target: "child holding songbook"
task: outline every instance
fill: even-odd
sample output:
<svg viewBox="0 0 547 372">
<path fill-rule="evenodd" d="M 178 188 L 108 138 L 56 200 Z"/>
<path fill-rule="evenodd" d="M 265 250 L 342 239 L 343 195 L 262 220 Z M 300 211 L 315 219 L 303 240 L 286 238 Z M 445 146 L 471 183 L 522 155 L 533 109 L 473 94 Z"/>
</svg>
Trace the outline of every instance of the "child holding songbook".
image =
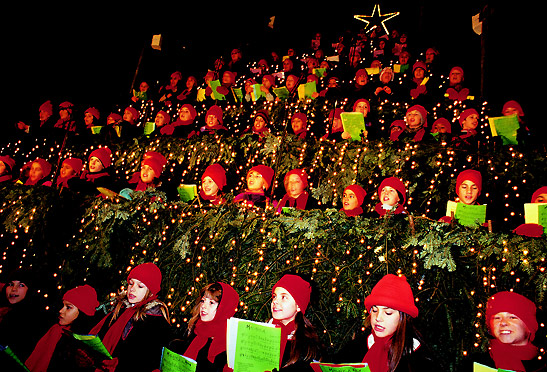
<svg viewBox="0 0 547 372">
<path fill-rule="evenodd" d="M 472 169 L 468 169 L 459 173 L 456 180 L 456 188 L 455 188 L 457 196 L 455 202 L 471 206 L 480 204 L 476 201 L 482 192 L 482 176 L 480 172 Z M 450 223 L 452 220 L 452 216 L 447 215 L 440 218 L 439 221 Z"/>
<path fill-rule="evenodd" d="M 541 237 L 544 233 L 544 226 L 539 224 L 534 222 L 527 222 L 520 225 L 514 230 L 515 233 L 521 235 L 531 237 Z M 547 186 L 542 186 L 533 193 L 530 204 L 547 203 Z"/>
<path fill-rule="evenodd" d="M 58 322 L 52 326 L 36 345 L 32 353 L 24 363 L 31 372 L 74 371 L 96 371 L 94 359 L 101 360 L 98 356 L 71 335 L 69 331 L 78 334 L 87 334 L 92 325 L 96 309 L 99 305 L 96 292 L 94 288 L 87 284 L 68 290 L 62 298 L 63 307 L 59 311 Z"/>
<path fill-rule="evenodd" d="M 126 371 L 151 371 L 157 368 L 160 362 L 163 347 L 167 345 L 170 338 L 169 316 L 167 305 L 158 299 L 158 293 L 161 288 L 162 272 L 153 262 L 147 262 L 134 267 L 130 272 L 127 278 L 128 287 L 115 298 L 112 309 L 89 333 L 93 335 L 98 335 L 113 358 L 112 360 L 106 359 L 102 361 L 102 368 L 107 370 Z"/>
<path fill-rule="evenodd" d="M 192 312 L 192 317 L 188 323 L 188 328 L 183 338 L 174 340 L 169 344 L 168 349 L 197 361 L 196 372 L 219 372 L 232 370 L 227 366 L 226 340 L 227 328 L 227 320 L 235 314 L 239 301 L 239 295 L 231 286 L 222 282 L 214 282 L 204 287 L 200 292 Z"/>
<path fill-rule="evenodd" d="M 364 325 L 364 331 L 360 331 L 334 358 L 337 363 L 368 363 L 371 372 L 434 371 L 438 370 L 431 359 L 419 334 L 412 323 L 413 318 L 417 317 L 419 312 L 416 306 L 411 288 L 405 277 L 392 274 L 387 274 L 375 285 L 370 294 L 365 299 L 365 306 L 368 312 Z"/>
<path fill-rule="evenodd" d="M 70 189 L 74 191 L 81 192 L 85 194 L 99 194 L 96 187 L 101 187 L 111 190 L 116 187 L 116 183 L 112 163 L 112 154 L 110 149 L 106 147 L 101 147 L 92 151 L 88 157 L 87 169 L 85 169 L 79 177 L 74 177 L 68 180 L 67 184 Z"/>
<path fill-rule="evenodd" d="M 320 360 L 322 352 L 322 346 L 316 331 L 314 327 L 306 317 L 305 314 L 310 301 L 310 297 L 312 293 L 312 284 L 299 275 L 286 274 L 275 284 L 272 290 L 272 300 L 271 304 L 272 318 L 269 322 L 281 328 L 281 356 L 280 371 L 311 371 L 310 362 Z"/>
<path fill-rule="evenodd" d="M 493 337 L 490 342 L 487 352 L 473 356 L 473 361 L 492 368 L 521 372 L 538 371 L 547 371 L 547 363 L 541 358 L 538 348 L 532 342 L 538 329 L 538 323 L 536 317 L 536 304 L 521 294 L 508 291 L 500 291 L 488 299 L 486 307 L 485 321 L 489 332 Z"/>
<path fill-rule="evenodd" d="M 284 208 L 293 208 L 301 210 L 307 210 L 319 207 L 319 202 L 311 196 L 309 191 L 307 190 L 308 186 L 308 173 L 303 169 L 291 169 L 285 176 L 283 181 L 286 193 L 282 198 L 277 205 L 277 210 L 280 214 Z"/>
</svg>

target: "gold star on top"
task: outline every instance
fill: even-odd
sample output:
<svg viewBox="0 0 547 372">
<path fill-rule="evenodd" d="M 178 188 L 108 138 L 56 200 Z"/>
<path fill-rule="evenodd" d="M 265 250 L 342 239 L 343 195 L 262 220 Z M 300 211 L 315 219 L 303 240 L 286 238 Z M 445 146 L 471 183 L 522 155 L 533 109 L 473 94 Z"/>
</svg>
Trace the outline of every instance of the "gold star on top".
<svg viewBox="0 0 547 372">
<path fill-rule="evenodd" d="M 385 24 L 385 22 L 394 17 L 400 14 L 400 12 L 394 12 L 386 14 L 381 14 L 380 5 L 376 4 L 374 7 L 372 15 L 354 15 L 354 18 L 366 23 L 365 30 L 372 24 L 373 25 L 368 32 L 372 31 L 372 30 L 381 25 L 388 36 L 389 32 Z"/>
</svg>

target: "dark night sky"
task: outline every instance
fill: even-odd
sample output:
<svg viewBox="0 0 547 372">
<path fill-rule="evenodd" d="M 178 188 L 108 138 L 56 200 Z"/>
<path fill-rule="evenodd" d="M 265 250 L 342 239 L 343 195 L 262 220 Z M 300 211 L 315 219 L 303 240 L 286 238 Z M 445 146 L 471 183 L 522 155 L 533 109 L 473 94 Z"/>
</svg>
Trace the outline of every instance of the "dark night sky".
<svg viewBox="0 0 547 372">
<path fill-rule="evenodd" d="M 313 5 L 287 7 L 268 5 L 249 11 L 250 7 L 208 4 L 204 5 L 142 5 L 135 8 L 90 4 L 75 12 L 76 2 L 69 7 L 52 8 L 46 5 L 34 6 L 28 11 L 23 3 L 7 16 L 18 26 L 8 27 L 4 21 L 4 50 L 7 102 L 4 125 L 11 125 L 15 120 L 36 118 L 38 105 L 48 98 L 57 103 L 66 99 L 78 105 L 94 105 L 98 102 L 125 102 L 143 47 L 144 51 L 140 72 L 153 80 L 165 81 L 174 69 L 186 72 L 198 65 L 196 75 L 201 76 L 214 58 L 241 44 L 249 51 L 268 50 L 274 41 L 285 47 L 307 44 L 315 32 L 320 31 L 327 36 L 337 36 L 347 29 L 355 29 L 365 25 L 353 18 L 353 14 L 371 14 L 375 2 L 370 1 L 352 2 L 337 1 L 335 5 Z M 383 13 L 401 11 L 400 15 L 387 23 L 389 29 L 395 28 L 409 33 L 409 42 L 418 48 L 437 47 L 447 62 L 463 65 L 467 76 L 478 86 L 480 79 L 481 38 L 471 29 L 471 17 L 479 11 L 481 0 L 466 0 L 448 3 L 443 1 L 421 0 L 417 1 L 379 1 Z M 536 106 L 539 98 L 528 92 L 524 77 L 514 69 L 533 57 L 532 40 L 539 28 L 529 14 L 538 15 L 524 1 L 517 6 L 498 6 L 491 17 L 486 70 L 487 95 L 491 101 L 501 103 L 508 99 L 518 99 L 527 113 L 528 121 L 538 115 Z M 163 47 L 161 52 L 150 49 L 151 36 L 159 33 L 163 34 Z M 269 17 L 276 15 L 274 31 L 266 27 Z"/>
</svg>

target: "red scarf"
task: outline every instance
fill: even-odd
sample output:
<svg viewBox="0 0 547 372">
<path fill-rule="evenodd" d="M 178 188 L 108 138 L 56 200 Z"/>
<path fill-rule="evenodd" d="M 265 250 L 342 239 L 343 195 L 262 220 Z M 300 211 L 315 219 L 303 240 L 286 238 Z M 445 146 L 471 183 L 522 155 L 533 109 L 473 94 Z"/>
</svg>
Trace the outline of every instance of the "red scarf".
<svg viewBox="0 0 547 372">
<path fill-rule="evenodd" d="M 538 351 L 537 347 L 530 343 L 524 346 L 514 346 L 510 344 L 505 344 L 494 338 L 490 343 L 491 347 L 490 351 L 490 355 L 494 361 L 497 368 L 520 372 L 525 372 L 525 369 L 522 363 L 523 360 L 530 360 L 538 355 Z"/>
<path fill-rule="evenodd" d="M 398 205 L 396 209 L 394 211 L 393 209 L 388 211 L 382 207 L 382 203 L 377 203 L 375 207 L 375 211 L 381 216 L 383 216 L 387 214 L 388 212 L 392 214 L 398 214 L 402 213 L 404 209 L 403 205 Z"/>
<path fill-rule="evenodd" d="M 47 372 L 50 361 L 58 342 L 61 338 L 65 329 L 70 328 L 67 326 L 62 326 L 57 323 L 51 327 L 48 331 L 38 342 L 32 353 L 25 362 L 26 367 L 33 372 Z"/>
<path fill-rule="evenodd" d="M 305 210 L 309 194 L 305 191 L 296 198 L 291 197 L 287 194 L 285 194 L 278 205 L 278 212 L 281 212 L 283 207 L 295 207 L 300 210 Z"/>
<path fill-rule="evenodd" d="M 6 175 L 1 175 L 0 178 L 0 183 L 8 181 L 11 181 L 12 179 L 12 175 L 10 174 L 4 174 Z"/>
<path fill-rule="evenodd" d="M 209 200 L 213 205 L 219 205 L 224 203 L 225 201 L 218 193 L 214 196 L 208 196 L 202 191 L 204 190 L 200 190 L 199 194 L 201 198 L 205 200 Z"/>
<path fill-rule="evenodd" d="M 204 322 L 199 319 L 197 321 L 193 331 L 196 336 L 186 350 L 183 355 L 195 360 L 199 352 L 206 344 L 209 338 L 213 339 L 208 351 L 207 359 L 212 363 L 213 363 L 216 356 L 226 350 L 226 336 L 227 320 L 224 318 L 220 318 L 215 322 L 216 318 L 209 322 Z"/>
<path fill-rule="evenodd" d="M 362 207 L 357 207 L 351 210 L 346 210 L 342 208 L 341 211 L 344 212 L 347 217 L 352 217 L 360 215 L 364 212 L 363 211 Z"/>
<path fill-rule="evenodd" d="M 111 355 L 112 355 L 122 335 L 126 325 L 133 317 L 135 313 L 139 308 L 156 299 L 158 297 L 155 295 L 131 307 L 126 308 L 124 312 L 118 318 L 109 328 L 105 335 L 103 341 L 102 339 L 104 345 Z M 104 317 L 89 333 L 93 335 L 97 335 L 101 329 L 105 322 L 112 312 Z"/>
<path fill-rule="evenodd" d="M 275 319 L 272 322 L 276 327 L 281 328 L 281 332 L 280 353 L 280 367 L 281 365 L 284 354 L 284 351 L 289 337 L 295 330 L 295 324 L 294 320 L 289 323 L 285 325 L 280 321 Z"/>
<path fill-rule="evenodd" d="M 374 339 L 374 343 L 366 353 L 362 362 L 368 363 L 371 371 L 378 372 L 389 372 L 389 361 L 388 356 L 391 337 L 386 337 L 382 338 L 376 337 L 375 332 L 371 333 Z"/>
</svg>

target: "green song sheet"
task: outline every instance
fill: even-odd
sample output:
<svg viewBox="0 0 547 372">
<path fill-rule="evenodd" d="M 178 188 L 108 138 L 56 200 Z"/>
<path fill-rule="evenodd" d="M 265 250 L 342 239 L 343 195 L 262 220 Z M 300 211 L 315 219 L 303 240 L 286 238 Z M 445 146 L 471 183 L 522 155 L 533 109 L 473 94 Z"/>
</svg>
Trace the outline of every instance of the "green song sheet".
<svg viewBox="0 0 547 372">
<path fill-rule="evenodd" d="M 196 184 L 181 184 L 177 189 L 179 196 L 182 201 L 187 202 L 194 199 L 198 195 L 197 186 Z"/>
<path fill-rule="evenodd" d="M 101 130 L 102 130 L 102 126 L 92 126 L 91 129 L 92 134 L 100 134 Z"/>
<path fill-rule="evenodd" d="M 284 100 L 289 96 L 289 92 L 287 88 L 285 87 L 281 87 L 277 88 L 273 88 L 273 91 L 274 93 L 279 99 Z"/>
<path fill-rule="evenodd" d="M 304 84 L 300 84 L 298 88 L 299 99 L 312 99 L 313 97 L 312 95 L 317 92 L 316 82 L 312 81 Z"/>
<path fill-rule="evenodd" d="M 197 362 L 192 359 L 174 352 L 164 347 L 162 351 L 162 355 L 160 364 L 160 368 L 161 372 L 195 372 L 197 367 Z"/>
<path fill-rule="evenodd" d="M 536 224 L 543 226 L 545 234 L 547 231 L 547 203 L 525 203 L 524 206 L 525 219 L 525 223 Z"/>
<path fill-rule="evenodd" d="M 517 131 L 520 126 L 517 115 L 512 115 L 508 116 L 494 117 L 489 117 L 488 119 L 491 131 L 493 136 L 500 136 L 504 145 L 514 145 L 518 144 L 517 137 Z"/>
<path fill-rule="evenodd" d="M 262 97 L 265 97 L 265 93 L 261 90 L 262 84 L 253 84 L 253 90 L 251 94 L 252 100 L 255 102 Z"/>
<path fill-rule="evenodd" d="M 25 371 L 30 372 L 29 370 L 24 364 L 15 354 L 9 346 L 6 346 L 0 345 L 0 351 L 3 352 L 11 358 L 20 366 L 22 371 Z"/>
<path fill-rule="evenodd" d="M 473 372 L 514 372 L 516 371 L 512 371 L 503 369 L 498 369 L 486 366 L 482 364 L 475 362 L 473 364 Z"/>
<path fill-rule="evenodd" d="M 348 132 L 351 136 L 351 140 L 361 141 L 361 133 L 363 132 L 366 138 L 366 129 L 364 121 L 364 117 L 362 113 L 358 112 L 344 112 L 340 114 L 343 126 L 345 132 Z"/>
<path fill-rule="evenodd" d="M 81 335 L 73 333 L 70 333 L 75 339 L 81 341 L 91 349 L 95 351 L 109 359 L 113 358 L 97 335 Z"/>
<path fill-rule="evenodd" d="M 226 98 L 224 95 L 217 92 L 217 88 L 222 85 L 221 84 L 219 80 L 214 80 L 209 83 L 213 93 L 212 94 L 214 99 L 219 100 L 225 100 Z"/>
<path fill-rule="evenodd" d="M 484 224 L 486 221 L 486 205 L 467 205 L 460 202 L 448 201 L 447 205 L 447 209 L 446 216 L 452 216 L 452 212 L 454 212 L 454 217 L 461 225 L 466 226 L 473 226 L 477 224 Z"/>
<path fill-rule="evenodd" d="M 337 364 L 316 362 L 312 362 L 311 366 L 314 372 L 372 372 L 367 364 L 368 363 L 345 363 Z"/>
<path fill-rule="evenodd" d="M 146 122 L 144 126 L 144 135 L 147 136 L 154 132 L 155 128 L 156 128 L 155 123 L 156 122 Z"/>
<path fill-rule="evenodd" d="M 279 369 L 280 357 L 280 353 L 281 329 L 272 324 L 257 322 L 236 318 L 228 318 L 227 342 L 228 366 L 236 372 L 261 372 L 274 370 L 274 368 Z"/>
</svg>

